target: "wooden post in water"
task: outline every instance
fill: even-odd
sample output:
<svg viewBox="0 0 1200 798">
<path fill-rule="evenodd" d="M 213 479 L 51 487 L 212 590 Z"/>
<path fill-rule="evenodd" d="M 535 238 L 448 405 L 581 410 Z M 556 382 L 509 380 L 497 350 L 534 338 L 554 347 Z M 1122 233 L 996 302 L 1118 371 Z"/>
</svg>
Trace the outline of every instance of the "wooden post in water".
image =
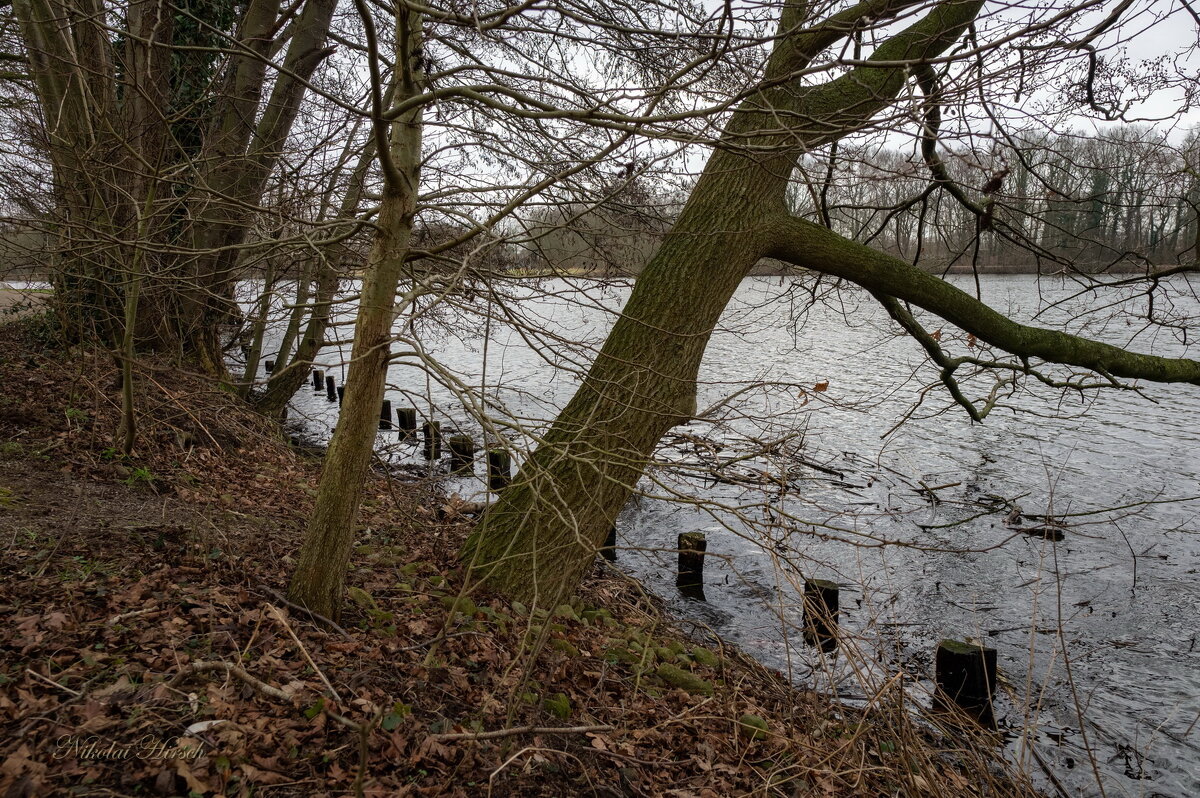
<svg viewBox="0 0 1200 798">
<path fill-rule="evenodd" d="M 265 360 L 265 372 L 269 374 L 273 372 L 275 364 L 275 360 Z"/>
<path fill-rule="evenodd" d="M 991 699 L 995 689 L 997 676 L 997 657 L 995 649 L 978 644 L 944 638 L 938 645 L 935 655 L 936 682 L 939 696 L 979 717 L 991 717 Z"/>
<path fill-rule="evenodd" d="M 324 388 L 325 382 L 324 374 L 323 370 L 313 368 L 312 373 L 312 377 L 313 387 L 315 391 L 319 392 Z"/>
<path fill-rule="evenodd" d="M 397 422 L 401 437 L 406 438 L 411 438 L 415 436 L 417 428 L 416 419 L 416 410 L 413 408 L 398 408 L 396 412 L 397 418 Z"/>
<path fill-rule="evenodd" d="M 704 558 L 707 546 L 706 536 L 701 532 L 687 532 L 678 535 L 678 563 L 677 586 L 684 595 L 704 601 L 703 580 Z"/>
<path fill-rule="evenodd" d="M 434 421 L 428 421 L 423 424 L 424 441 L 423 442 L 423 454 L 425 459 L 431 461 L 438 460 L 441 456 L 441 445 L 440 422 Z"/>
<path fill-rule="evenodd" d="M 474 442 L 469 435 L 453 435 L 448 440 L 450 459 L 450 468 L 452 473 L 469 473 L 473 471 L 475 448 Z"/>
<path fill-rule="evenodd" d="M 839 589 L 837 583 L 819 579 L 806 579 L 804 584 L 803 607 L 803 634 L 805 641 L 811 645 L 818 645 L 824 652 L 836 649 L 839 611 Z"/>
<path fill-rule="evenodd" d="M 609 527 L 604 544 L 601 548 L 599 553 L 607 560 L 611 562 L 615 562 L 617 558 L 616 553 L 616 526 L 615 523 Z"/>
<path fill-rule="evenodd" d="M 384 399 L 381 405 L 379 423 L 379 430 L 391 430 L 393 425 L 391 419 L 391 401 Z"/>
<path fill-rule="evenodd" d="M 504 449 L 492 449 L 487 451 L 488 482 L 490 490 L 495 491 L 501 490 L 511 482 L 511 455 Z"/>
<path fill-rule="evenodd" d="M 336 389 L 336 383 L 335 378 L 331 375 L 325 377 L 325 383 L 327 396 L 327 400 L 330 402 L 338 401 L 338 397 Z"/>
<path fill-rule="evenodd" d="M 339 405 L 341 404 L 344 396 L 345 386 L 337 386 L 337 400 Z"/>
</svg>

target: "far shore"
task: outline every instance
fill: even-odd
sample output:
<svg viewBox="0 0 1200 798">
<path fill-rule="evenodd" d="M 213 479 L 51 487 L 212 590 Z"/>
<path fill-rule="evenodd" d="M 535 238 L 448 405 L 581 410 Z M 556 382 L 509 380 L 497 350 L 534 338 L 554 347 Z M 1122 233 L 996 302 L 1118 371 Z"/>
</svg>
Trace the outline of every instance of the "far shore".
<svg viewBox="0 0 1200 798">
<path fill-rule="evenodd" d="M 1006 276 L 1033 275 L 1054 277 L 1071 275 L 1108 276 L 1146 274 L 1146 267 L 1128 263 L 1121 263 L 1103 267 L 1084 265 L 1076 269 L 1068 269 L 1049 264 L 998 264 L 982 265 L 976 268 L 968 264 L 957 263 L 949 267 L 927 264 L 922 267 L 925 272 L 939 276 L 958 276 L 978 274 L 984 276 Z M 636 278 L 639 270 L 620 271 L 608 269 L 593 269 L 573 267 L 546 267 L 540 268 L 524 266 L 496 272 L 496 276 L 510 279 L 579 278 L 601 280 L 628 280 Z M 50 292 L 46 289 L 14 288 L 11 284 L 47 283 L 49 278 L 40 273 L 19 273 L 0 277 L 0 311 L 17 303 L 23 298 L 39 301 L 38 297 Z M 747 276 L 756 277 L 796 276 L 804 273 L 804 269 L 777 262 L 767 261 L 753 268 Z M 260 274 L 250 271 L 241 275 L 245 279 L 261 278 Z M 1161 264 L 1151 267 L 1156 270 L 1168 268 L 1175 264 Z M 362 276 L 356 273 L 352 277 Z"/>
<path fill-rule="evenodd" d="M 0 317 L 11 317 L 10 314 L 20 314 L 29 311 L 45 302 L 49 292 L 44 290 L 30 290 L 10 288 L 0 288 Z"/>
</svg>

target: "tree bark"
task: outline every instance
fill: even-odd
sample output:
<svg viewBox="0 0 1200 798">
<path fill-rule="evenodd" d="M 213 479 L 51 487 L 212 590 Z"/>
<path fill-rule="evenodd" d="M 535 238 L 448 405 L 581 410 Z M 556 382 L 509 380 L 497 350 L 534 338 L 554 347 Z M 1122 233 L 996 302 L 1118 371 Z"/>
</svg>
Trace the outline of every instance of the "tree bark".
<svg viewBox="0 0 1200 798">
<path fill-rule="evenodd" d="M 188 120 L 200 128 L 202 119 L 180 120 L 172 110 L 172 63 L 188 47 L 175 41 L 177 8 L 150 0 L 131 0 L 125 14 L 122 46 L 114 48 L 110 29 L 113 9 L 98 0 L 14 0 L 13 8 L 30 67 L 53 166 L 61 259 L 52 276 L 55 304 L 64 329 L 76 340 L 98 340 L 116 349 L 124 343 L 126 272 L 134 251 L 142 251 L 143 288 L 137 301 L 137 343 L 177 353 L 213 374 L 225 374 L 217 326 L 237 310 L 232 298 L 234 263 L 248 227 L 248 214 L 261 200 L 262 190 L 282 151 L 315 67 L 331 52 L 325 43 L 336 0 L 309 0 L 290 30 L 289 51 L 273 84 L 266 78 L 280 15 L 280 0 L 249 0 L 240 22 L 238 47 L 232 52 L 199 158 L 172 135 L 171 125 Z M 172 187 L 157 186 L 158 206 L 143 215 L 137 206 L 148 193 L 146 181 L 158 181 L 172 173 Z M 186 182 L 203 187 L 186 200 L 176 195 L 176 187 Z M 263 85 L 273 85 L 270 99 L 263 107 Z M 188 231 L 180 231 L 182 218 L 193 220 Z M 180 176 L 183 166 L 194 170 L 187 181 Z M 190 202 L 189 213 L 177 213 L 181 202 Z M 186 256 L 180 251 L 185 241 L 195 249 Z"/>
<path fill-rule="evenodd" d="M 862 126 L 893 98 L 904 82 L 906 71 L 895 66 L 861 67 L 823 86 L 803 86 L 790 77 L 827 46 L 852 31 L 862 17 L 900 8 L 900 3 L 865 2 L 809 30 L 795 31 L 804 9 L 789 3 L 780 21 L 780 31 L 761 88 L 735 112 L 672 231 L 638 279 L 630 299 L 583 383 L 511 486 L 504 490 L 470 537 L 462 555 L 474 574 L 498 589 L 529 604 L 556 605 L 573 591 L 604 541 L 607 530 L 631 494 L 657 442 L 669 428 L 694 414 L 696 378 L 705 346 L 725 306 L 750 268 L 774 247 L 774 220 L 785 211 L 785 188 L 796 161 L 806 149 L 834 141 Z M 982 3 L 949 0 L 878 48 L 871 59 L 877 62 L 930 58 L 951 45 L 974 17 Z"/>
<path fill-rule="evenodd" d="M 396 293 L 408 251 L 417 204 L 418 176 L 421 156 L 422 112 L 419 105 L 391 125 L 390 142 L 381 148 L 385 185 L 375 236 L 364 276 L 352 350 L 340 415 L 327 453 L 313 513 L 289 591 L 290 600 L 336 621 L 340 616 L 344 582 L 354 535 L 354 525 L 377 433 L 392 338 L 391 328 L 396 316 Z M 416 95 L 420 79 L 421 17 L 403 6 L 397 10 L 397 63 L 405 65 L 404 74 L 394 88 L 393 104 Z M 377 74 L 374 113 L 377 142 L 386 139 L 388 125 L 383 121 Z"/>
<path fill-rule="evenodd" d="M 266 181 L 282 153 L 313 71 L 333 51 L 325 45 L 337 0 L 308 0 L 296 21 L 285 59 L 265 105 L 260 108 L 267 60 L 274 44 L 272 37 L 280 7 L 279 0 L 253 0 L 245 14 L 241 39 L 247 52 L 237 57 L 229 78 L 230 99 L 214 128 L 211 147 L 205 154 L 211 168 L 201 177 L 206 193 L 192 213 L 200 222 L 192 236 L 196 254 L 184 303 L 176 317 L 182 327 L 178 337 L 187 343 L 187 352 L 209 373 L 225 373 L 216 328 L 236 310 L 232 295 L 239 249 L 249 229 L 250 210 L 260 202 Z"/>
</svg>

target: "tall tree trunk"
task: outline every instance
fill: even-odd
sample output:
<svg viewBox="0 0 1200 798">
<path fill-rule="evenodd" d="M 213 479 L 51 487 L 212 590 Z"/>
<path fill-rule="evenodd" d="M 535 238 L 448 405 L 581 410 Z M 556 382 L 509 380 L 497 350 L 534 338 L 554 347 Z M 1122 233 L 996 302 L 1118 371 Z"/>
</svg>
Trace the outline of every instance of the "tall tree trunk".
<svg viewBox="0 0 1200 798">
<path fill-rule="evenodd" d="M 135 249 L 145 249 L 136 326 L 138 343 L 187 355 L 204 370 L 224 374 L 217 326 L 237 310 L 232 295 L 235 261 L 253 208 L 259 204 L 266 179 L 279 160 L 314 68 L 332 51 L 325 44 L 336 0 L 309 0 L 288 30 L 289 45 L 283 68 L 272 83 L 266 75 L 271 56 L 280 39 L 280 0 L 250 0 L 244 6 L 236 48 L 231 50 L 221 92 L 211 92 L 206 81 L 187 98 L 193 117 L 172 111 L 172 71 L 177 55 L 211 50 L 175 41 L 179 10 L 155 0 L 129 0 L 119 47 L 113 46 L 113 10 L 98 0 L 14 0 L 13 9 L 29 62 L 53 166 L 57 219 L 63 255 L 54 276 L 55 302 L 64 327 L 76 338 L 98 340 L 115 348 L 123 344 L 125 272 Z M 187 123 L 201 128 L 199 95 L 216 99 L 200 156 L 173 135 L 172 125 Z M 147 218 L 134 207 L 146 193 L 145 180 L 172 173 L 172 188 L 157 187 L 158 205 Z M 176 187 L 187 182 L 204 187 L 186 200 L 175 196 Z M 181 236 L 195 247 L 190 259 L 179 253 Z M 186 234 L 178 230 L 183 218 L 193 220 Z M 269 101 L 263 106 L 263 86 L 272 85 Z M 181 202 L 191 203 L 187 213 L 174 213 Z M 195 170 L 187 180 L 180 175 L 183 166 Z"/>
<path fill-rule="evenodd" d="M 741 279 L 766 251 L 769 239 L 760 225 L 771 217 L 775 202 L 781 202 L 784 181 L 747 156 L 724 151 L 714 155 L 675 226 L 641 275 L 623 312 L 583 384 L 513 484 L 505 490 L 468 542 L 467 561 L 498 589 L 539 605 L 554 605 L 574 589 L 637 482 L 656 443 L 669 428 L 694 415 L 697 370 L 711 331 Z"/>
<path fill-rule="evenodd" d="M 188 342 L 188 351 L 203 369 L 219 374 L 225 373 L 216 328 L 237 311 L 232 291 L 237 275 L 238 247 L 243 244 L 250 226 L 250 209 L 259 204 L 269 175 L 281 156 L 307 88 L 307 82 L 319 64 L 334 51 L 325 45 L 337 0 L 308 0 L 292 29 L 287 54 L 266 103 L 260 108 L 266 57 L 274 45 L 273 36 L 280 4 L 277 0 L 254 0 L 246 13 L 242 38 L 248 53 L 239 57 L 230 78 L 232 101 L 217 122 L 207 162 L 213 165 L 203 180 L 208 193 L 194 213 L 200 220 L 192 241 L 197 252 L 192 269 L 192 285 L 181 317 L 181 338 Z"/>
<path fill-rule="evenodd" d="M 504 490 L 470 537 L 462 555 L 474 573 L 511 596 L 544 606 L 558 603 L 573 591 L 640 477 L 657 442 L 669 428 L 694 414 L 696 381 L 705 346 L 725 306 L 750 268 L 773 248 L 773 221 L 786 211 L 784 189 L 800 154 L 847 135 L 892 101 L 906 74 L 896 67 L 861 67 L 823 86 L 807 87 L 786 80 L 828 45 L 851 32 L 862 17 L 895 10 L 897 4 L 865 3 L 853 7 L 807 31 L 796 33 L 804 12 L 798 3 L 786 6 L 762 88 L 735 112 L 675 226 L 639 278 L 625 308 L 581 386 L 512 485 Z M 952 44 L 974 17 L 982 3 L 949 0 L 875 50 L 873 61 L 929 58 Z"/>
<path fill-rule="evenodd" d="M 389 127 L 383 120 L 376 72 L 374 111 L 376 141 L 380 143 L 385 186 L 372 248 L 364 275 L 354 339 L 340 415 L 327 453 L 316 500 L 297 567 L 289 587 L 289 599 L 329 618 L 338 618 L 363 485 L 376 438 L 396 313 L 396 293 L 409 249 L 417 199 L 422 133 L 422 113 L 420 105 L 391 124 L 390 141 L 383 145 Z M 417 95 L 421 78 L 421 19 L 418 13 L 402 6 L 397 9 L 397 62 L 404 70 L 393 91 L 392 105 Z"/>
</svg>

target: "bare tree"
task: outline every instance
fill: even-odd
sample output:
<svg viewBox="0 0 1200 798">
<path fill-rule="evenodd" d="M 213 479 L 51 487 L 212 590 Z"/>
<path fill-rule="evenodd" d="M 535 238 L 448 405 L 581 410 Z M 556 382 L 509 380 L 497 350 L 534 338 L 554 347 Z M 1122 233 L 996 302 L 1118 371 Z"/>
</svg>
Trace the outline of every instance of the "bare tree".
<svg viewBox="0 0 1200 798">
<path fill-rule="evenodd" d="M 799 5 L 785 5 L 761 83 L 727 120 L 722 138 L 674 228 L 644 272 L 583 384 L 523 467 L 521 476 L 491 507 L 469 542 L 463 557 L 487 582 L 520 599 L 554 605 L 573 590 L 636 484 L 655 445 L 668 429 L 695 414 L 694 394 L 697 371 L 709 336 L 739 281 L 760 258 L 771 257 L 860 285 L 870 292 L 941 368 L 944 386 L 973 419 L 982 419 L 994 403 L 967 399 L 956 378 L 961 371 L 981 369 L 1004 381 L 1018 375 L 1048 380 L 1038 362 L 1067 364 L 1098 375 L 1059 383 L 1065 387 L 1101 384 L 1121 385 L 1123 379 L 1200 383 L 1200 362 L 1144 355 L 1058 331 L 1018 324 L 958 288 L 892 256 L 845 239 L 824 226 L 791 215 L 786 202 L 788 181 L 805 153 L 871 125 L 915 75 L 921 93 L 923 156 L 935 187 L 950 191 L 977 221 L 976 232 L 992 225 L 987 207 L 965 195 L 948 176 L 937 149 L 942 107 L 951 102 L 955 79 L 962 93 L 985 76 L 971 73 L 970 63 L 993 48 L 972 32 L 984 3 L 949 0 L 931 5 L 903 30 L 888 33 L 868 58 L 852 60 L 849 72 L 815 86 L 807 80 L 819 55 L 860 27 L 916 11 L 919 3 L 863 2 L 816 21 Z M 914 319 L 910 306 L 919 307 L 958 327 L 1003 354 L 994 358 L 953 357 Z M 1042 22 L 1043 27 L 1069 20 L 1081 8 L 1067 6 Z M 1120 11 L 1099 27 L 1073 35 L 1093 38 L 1120 18 Z M 997 42 L 1038 29 L 1020 24 Z M 1069 225 L 1060 210 L 1059 228 Z"/>
<path fill-rule="evenodd" d="M 332 0 L 314 0 L 292 10 L 272 0 L 248 3 L 240 19 L 221 0 L 192 7 L 136 1 L 114 7 L 100 3 L 17 1 L 13 6 L 43 123 L 54 188 L 54 231 L 61 241 L 52 273 L 56 307 L 64 327 L 79 339 L 93 337 L 111 344 L 131 340 L 183 354 L 214 374 L 225 373 L 218 326 L 236 315 L 231 296 L 238 258 L 272 171 L 278 163 L 315 69 L 332 53 L 326 42 L 335 4 Z"/>
</svg>

